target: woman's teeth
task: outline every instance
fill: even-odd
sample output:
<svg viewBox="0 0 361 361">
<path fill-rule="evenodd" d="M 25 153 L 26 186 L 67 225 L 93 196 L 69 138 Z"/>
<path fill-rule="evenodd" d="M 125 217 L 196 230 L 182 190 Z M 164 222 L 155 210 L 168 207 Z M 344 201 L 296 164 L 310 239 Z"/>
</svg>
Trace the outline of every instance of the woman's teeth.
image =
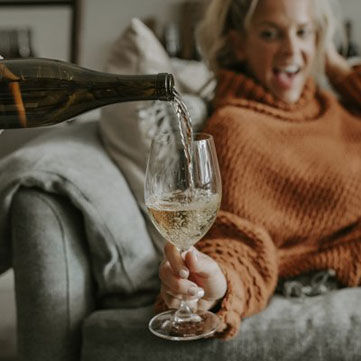
<svg viewBox="0 0 361 361">
<path fill-rule="evenodd" d="M 275 68 L 275 73 L 285 73 L 289 75 L 293 75 L 299 72 L 300 68 L 298 65 L 288 65 L 290 66 L 283 67 L 279 67 Z"/>
<path fill-rule="evenodd" d="M 296 65 L 288 65 L 286 66 L 274 68 L 274 73 L 275 79 L 277 86 L 281 88 L 286 90 L 290 89 L 295 85 L 294 81 L 296 77 L 296 76 L 300 71 L 300 66 Z"/>
</svg>

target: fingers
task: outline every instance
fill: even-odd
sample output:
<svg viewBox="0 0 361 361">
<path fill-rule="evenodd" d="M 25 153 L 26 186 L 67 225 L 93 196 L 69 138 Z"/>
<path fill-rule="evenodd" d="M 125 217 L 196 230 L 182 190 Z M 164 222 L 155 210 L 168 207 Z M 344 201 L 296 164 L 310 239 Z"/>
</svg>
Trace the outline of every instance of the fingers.
<svg viewBox="0 0 361 361">
<path fill-rule="evenodd" d="M 193 282 L 187 279 L 184 279 L 175 274 L 169 262 L 165 260 L 161 265 L 159 269 L 159 276 L 162 283 L 162 287 L 165 287 L 170 294 L 174 295 L 189 296 L 193 296 L 202 297 L 204 293 L 202 294 L 203 290 L 202 290 Z"/>
<path fill-rule="evenodd" d="M 225 295 L 227 288 L 227 281 L 220 267 L 217 262 L 207 255 L 203 253 L 192 247 L 191 251 L 185 255 L 185 262 L 189 269 L 191 276 L 188 278 L 204 289 L 205 293 L 205 297 L 209 300 L 216 300 L 221 298 Z"/>
<path fill-rule="evenodd" d="M 175 275 L 177 275 L 182 278 L 188 278 L 189 274 L 189 272 L 186 266 L 185 265 L 181 255 L 177 248 L 172 244 L 171 243 L 167 243 L 164 248 L 165 256 L 167 260 L 168 260 L 173 271 Z"/>
<path fill-rule="evenodd" d="M 175 293 L 174 290 L 171 289 L 166 286 L 167 285 L 162 284 L 161 287 L 161 295 L 169 297 L 174 298 L 180 301 L 183 300 L 188 302 L 191 301 L 197 301 L 199 300 L 199 296 L 203 296 L 203 292 L 193 292 L 193 291 L 186 294 Z"/>
<path fill-rule="evenodd" d="M 162 298 L 166 304 L 168 308 L 174 309 L 178 309 L 180 306 L 182 299 L 181 295 L 173 295 L 164 287 L 161 288 L 161 293 L 160 293 Z M 185 298 L 184 300 L 186 301 L 188 306 L 190 306 L 193 312 L 197 311 L 198 305 L 198 300 L 196 299 Z"/>
<path fill-rule="evenodd" d="M 213 276 L 218 270 L 218 265 L 213 259 L 206 255 L 198 251 L 198 250 L 192 246 L 191 251 L 187 252 L 185 258 L 185 262 L 188 267 L 190 272 L 197 274 L 197 276 L 204 278 L 208 278 Z"/>
<path fill-rule="evenodd" d="M 208 309 L 225 295 L 227 288 L 227 282 L 225 276 L 217 262 L 207 255 L 192 247 L 190 251 L 184 252 L 182 256 L 174 245 L 167 243 L 164 250 L 165 258 L 159 269 L 159 274 L 162 284 L 161 296 L 169 308 L 177 308 L 182 299 L 194 301 L 199 309 Z"/>
</svg>

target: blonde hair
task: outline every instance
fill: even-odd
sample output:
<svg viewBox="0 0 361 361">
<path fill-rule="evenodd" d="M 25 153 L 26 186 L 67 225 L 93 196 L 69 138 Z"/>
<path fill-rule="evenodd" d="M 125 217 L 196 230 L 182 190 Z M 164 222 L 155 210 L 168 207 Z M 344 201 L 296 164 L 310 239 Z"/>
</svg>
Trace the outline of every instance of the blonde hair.
<svg viewBox="0 0 361 361">
<path fill-rule="evenodd" d="M 200 51 L 204 59 L 211 70 L 216 71 L 221 68 L 229 68 L 234 62 L 234 57 L 233 52 L 228 35 L 231 30 L 235 30 L 245 32 L 248 28 L 257 5 L 260 0 L 210 0 L 210 3 L 206 10 L 203 20 L 199 24 L 197 30 L 197 39 Z M 317 43 L 315 65 L 315 73 L 319 74 L 324 72 L 324 56 L 326 47 L 332 39 L 336 28 L 336 21 L 330 2 L 335 0 L 313 0 L 315 15 L 317 38 Z"/>
</svg>

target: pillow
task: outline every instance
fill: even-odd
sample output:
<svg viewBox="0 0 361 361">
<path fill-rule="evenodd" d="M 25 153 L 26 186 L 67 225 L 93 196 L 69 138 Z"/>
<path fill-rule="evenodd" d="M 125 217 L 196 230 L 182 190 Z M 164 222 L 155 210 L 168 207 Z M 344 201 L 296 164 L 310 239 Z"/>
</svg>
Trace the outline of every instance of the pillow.
<svg viewBox="0 0 361 361">
<path fill-rule="evenodd" d="M 200 95 L 203 99 L 205 98 L 209 99 L 212 98 L 215 85 L 215 80 L 213 75 L 204 63 L 199 61 L 191 60 L 187 60 L 175 58 L 171 58 L 171 62 L 178 81 L 183 90 L 187 94 L 195 94 Z"/>
<path fill-rule="evenodd" d="M 140 101 L 115 104 L 103 108 L 100 123 L 100 133 L 106 149 L 111 157 L 119 167 L 127 181 L 138 203 L 145 215 L 147 215 L 144 203 L 144 182 L 147 157 L 152 137 L 169 124 L 168 120 L 159 123 L 159 116 L 169 119 L 171 123 L 176 122 L 174 113 L 169 103 L 165 102 Z M 163 72 L 173 73 L 175 79 L 176 87 L 179 92 L 190 91 L 196 87 L 192 78 L 187 82 L 186 78 L 182 76 L 181 81 L 175 72 L 176 67 L 183 75 L 187 73 L 184 63 L 173 66 L 172 61 L 163 47 L 152 31 L 138 19 L 134 18 L 130 24 L 113 45 L 107 62 L 106 71 L 111 73 L 124 74 L 151 74 Z M 202 126 L 207 115 L 207 107 L 205 102 L 196 94 L 187 93 L 182 95 L 192 117 L 193 127 L 196 131 Z M 158 250 L 162 251 L 164 241 L 146 216 L 147 226 L 151 236 Z M 195 72 L 190 71 L 190 78 L 194 77 Z M 204 76 L 205 71 L 198 73 Z M 200 84 L 206 80 L 198 80 Z"/>
<path fill-rule="evenodd" d="M 111 73 L 136 74 L 150 74 L 160 72 L 172 72 L 173 69 L 170 58 L 162 45 L 151 30 L 137 18 L 133 18 L 130 24 L 115 42 L 112 47 L 106 65 L 106 70 Z"/>
</svg>

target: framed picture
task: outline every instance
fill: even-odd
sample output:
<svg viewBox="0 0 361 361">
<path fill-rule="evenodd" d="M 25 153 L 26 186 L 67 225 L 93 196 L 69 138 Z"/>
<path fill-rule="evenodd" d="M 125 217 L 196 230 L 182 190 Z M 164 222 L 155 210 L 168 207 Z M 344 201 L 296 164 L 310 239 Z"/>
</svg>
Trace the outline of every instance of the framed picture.
<svg viewBox="0 0 361 361">
<path fill-rule="evenodd" d="M 81 0 L 0 0 L 0 53 L 3 52 L 3 55 L 13 57 L 22 57 L 33 56 L 55 58 L 78 63 L 79 55 L 80 24 L 81 16 Z M 52 29 L 51 33 L 48 29 Z"/>
</svg>

